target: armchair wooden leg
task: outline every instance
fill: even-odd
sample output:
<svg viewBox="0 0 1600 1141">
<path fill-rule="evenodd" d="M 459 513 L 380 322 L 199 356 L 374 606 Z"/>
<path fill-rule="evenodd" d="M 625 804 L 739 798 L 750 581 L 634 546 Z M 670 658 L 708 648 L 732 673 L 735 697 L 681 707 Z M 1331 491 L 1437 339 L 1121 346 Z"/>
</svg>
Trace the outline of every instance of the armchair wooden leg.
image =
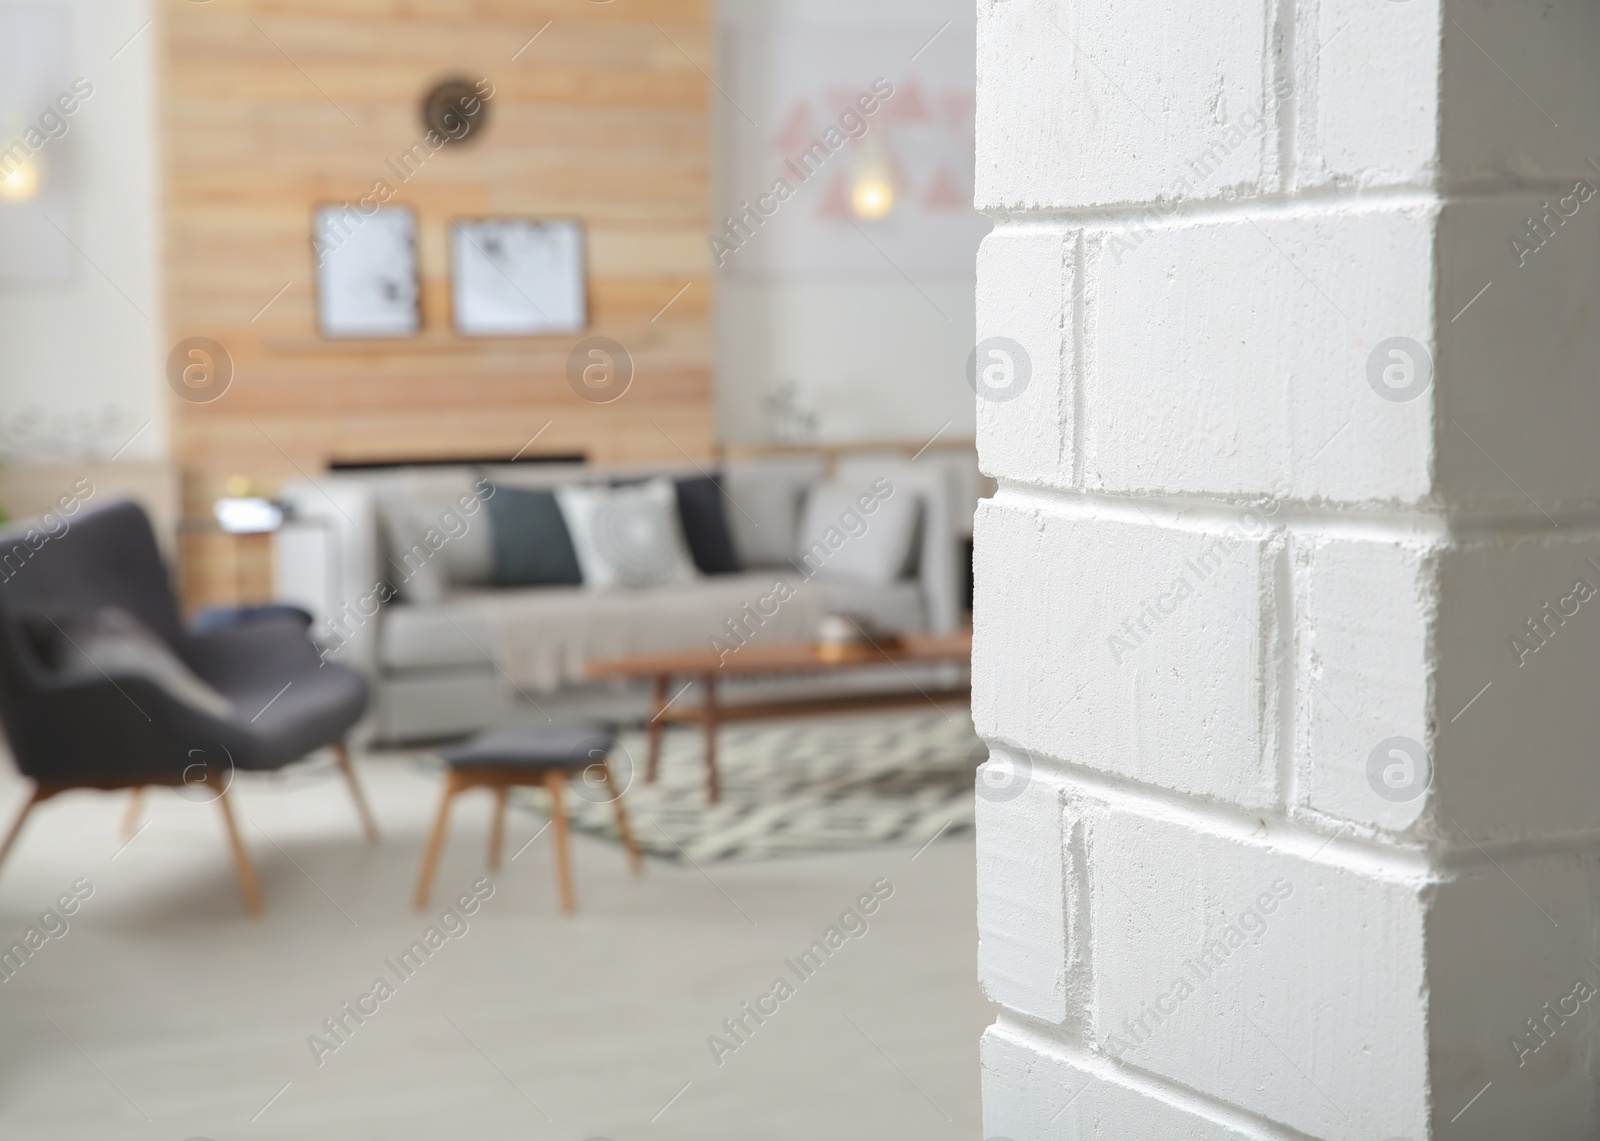
<svg viewBox="0 0 1600 1141">
<path fill-rule="evenodd" d="M 563 912 L 570 914 L 575 910 L 567 820 L 564 809 L 562 795 L 565 784 L 565 774 L 559 770 L 551 769 L 545 774 L 545 783 L 549 796 L 555 854 L 561 903 Z"/>
<path fill-rule="evenodd" d="M 464 785 L 459 774 L 453 770 L 448 773 L 442 793 L 435 824 L 424 853 L 414 898 L 414 904 L 418 911 L 426 907 L 447 831 L 449 814 L 453 798 Z"/>
<path fill-rule="evenodd" d="M 39 786 L 35 785 L 30 791 L 28 798 L 22 807 L 0 846 L 0 864 L 2 864 L 15 842 L 32 810 L 44 797 Z"/>
<path fill-rule="evenodd" d="M 130 840 L 136 832 L 141 815 L 145 791 L 143 785 L 130 790 L 129 798 L 121 824 L 121 832 L 123 840 Z"/>
<path fill-rule="evenodd" d="M 217 802 L 220 807 L 228 834 L 237 877 L 247 911 L 253 916 L 262 915 L 263 907 L 258 885 L 252 863 L 240 836 L 226 791 L 219 788 Z"/>
<path fill-rule="evenodd" d="M 491 870 L 499 869 L 502 861 L 504 833 L 508 794 L 508 787 L 502 783 L 494 788 L 495 803 L 492 816 L 488 855 L 488 865 Z"/>
<path fill-rule="evenodd" d="M 347 746 L 344 742 L 338 742 L 333 745 L 337 764 L 346 782 L 357 810 L 366 837 L 369 843 L 375 844 L 379 842 L 379 834 L 376 823 L 356 774 Z"/>
<path fill-rule="evenodd" d="M 631 868 L 635 875 L 642 875 L 644 870 L 643 861 L 629 822 L 621 791 L 617 786 L 607 760 L 602 760 L 597 766 L 601 772 L 603 782 L 612 798 L 619 835 L 627 852 Z"/>
</svg>

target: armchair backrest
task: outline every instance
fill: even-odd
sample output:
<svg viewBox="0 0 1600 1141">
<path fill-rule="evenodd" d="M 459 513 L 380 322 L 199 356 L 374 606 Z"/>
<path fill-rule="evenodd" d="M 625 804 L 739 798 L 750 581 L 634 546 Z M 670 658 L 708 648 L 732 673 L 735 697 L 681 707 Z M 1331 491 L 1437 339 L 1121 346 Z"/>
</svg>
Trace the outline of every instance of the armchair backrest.
<svg viewBox="0 0 1600 1141">
<path fill-rule="evenodd" d="M 40 699 L 43 689 L 39 664 L 27 644 L 22 621 L 30 613 L 117 607 L 133 615 L 181 654 L 183 624 L 150 522 L 142 509 L 131 501 L 116 501 L 71 515 L 50 515 L 0 528 L 0 716 L 18 763 L 25 772 L 34 773 L 41 758 L 33 756 L 51 737 L 50 726 L 39 723 L 52 715 Z"/>
<path fill-rule="evenodd" d="M 182 625 L 172 587 L 147 515 L 137 504 L 123 499 L 50 521 L 26 520 L 0 530 L 0 611 L 12 615 L 28 609 L 97 609 L 112 606 L 126 610 L 178 650 L 182 640 Z"/>
</svg>

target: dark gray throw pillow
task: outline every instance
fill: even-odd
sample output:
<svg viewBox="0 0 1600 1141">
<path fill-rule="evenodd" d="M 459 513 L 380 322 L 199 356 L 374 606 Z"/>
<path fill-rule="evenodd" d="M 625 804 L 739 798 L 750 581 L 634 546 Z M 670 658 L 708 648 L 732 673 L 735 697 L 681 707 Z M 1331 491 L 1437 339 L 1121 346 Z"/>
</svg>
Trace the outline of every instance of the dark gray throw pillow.
<svg viewBox="0 0 1600 1141">
<path fill-rule="evenodd" d="M 724 495 L 717 475 L 677 480 L 675 486 L 678 508 L 685 540 L 697 569 L 703 574 L 709 575 L 737 573 L 743 569 L 734 548 L 724 506 Z"/>
<path fill-rule="evenodd" d="M 570 534 L 554 494 L 550 491 L 496 486 L 487 500 L 493 536 L 495 579 L 497 586 L 544 585 L 582 585 L 583 579 Z"/>
</svg>

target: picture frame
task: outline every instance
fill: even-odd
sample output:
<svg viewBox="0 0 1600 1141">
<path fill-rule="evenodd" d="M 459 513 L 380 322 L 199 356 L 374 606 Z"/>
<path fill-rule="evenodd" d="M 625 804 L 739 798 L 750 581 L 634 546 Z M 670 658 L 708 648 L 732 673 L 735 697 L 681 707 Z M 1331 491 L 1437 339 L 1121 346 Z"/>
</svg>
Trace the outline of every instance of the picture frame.
<svg viewBox="0 0 1600 1141">
<path fill-rule="evenodd" d="M 531 336 L 582 333 L 588 326 L 586 244 L 582 223 L 576 219 L 482 218 L 454 220 L 450 232 L 452 315 L 455 331 L 462 336 Z"/>
<path fill-rule="evenodd" d="M 420 283 L 418 269 L 416 212 L 409 206 L 375 206 L 370 212 L 345 204 L 316 206 L 313 215 L 313 246 L 316 263 L 316 309 L 319 332 L 328 338 L 397 338 L 417 335 L 421 329 Z"/>
</svg>

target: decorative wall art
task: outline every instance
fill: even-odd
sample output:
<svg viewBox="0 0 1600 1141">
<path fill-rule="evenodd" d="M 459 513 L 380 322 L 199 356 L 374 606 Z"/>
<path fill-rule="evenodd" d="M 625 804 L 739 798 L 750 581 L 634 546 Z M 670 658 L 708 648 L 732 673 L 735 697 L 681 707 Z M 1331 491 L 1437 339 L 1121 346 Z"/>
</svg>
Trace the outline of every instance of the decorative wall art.
<svg viewBox="0 0 1600 1141">
<path fill-rule="evenodd" d="M 718 226 L 711 240 L 713 258 L 733 273 L 756 275 L 971 273 L 977 246 L 990 223 L 974 209 L 975 30 L 930 22 L 927 31 L 747 25 L 727 31 L 722 53 L 736 110 L 724 115 L 725 163 Z"/>
<path fill-rule="evenodd" d="M 587 326 L 585 250 L 581 223 L 569 220 L 488 219 L 456 221 L 451 230 L 452 288 L 455 331 L 466 336 L 507 336 L 575 333 Z"/>
<path fill-rule="evenodd" d="M 320 332 L 327 337 L 399 337 L 415 335 L 421 329 L 415 213 L 407 207 L 375 207 L 371 214 L 347 205 L 317 207 L 315 219 L 317 270 L 317 313 Z"/>
</svg>

